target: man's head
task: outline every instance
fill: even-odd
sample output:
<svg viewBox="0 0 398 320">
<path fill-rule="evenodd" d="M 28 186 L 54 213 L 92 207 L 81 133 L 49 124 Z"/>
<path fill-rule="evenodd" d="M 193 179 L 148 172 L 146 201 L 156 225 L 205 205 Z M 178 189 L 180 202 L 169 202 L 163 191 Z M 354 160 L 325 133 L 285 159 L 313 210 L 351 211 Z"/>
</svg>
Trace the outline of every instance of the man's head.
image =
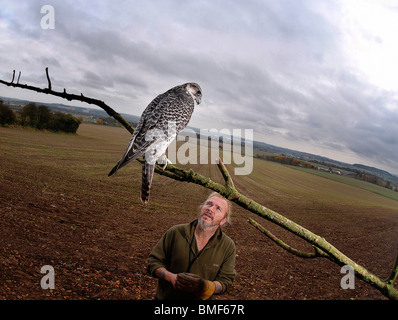
<svg viewBox="0 0 398 320">
<path fill-rule="evenodd" d="M 230 222 L 231 212 L 231 206 L 230 202 L 219 194 L 213 191 L 206 200 L 200 207 L 198 218 L 198 222 L 203 229 L 219 228 L 218 227 L 223 225 L 227 222 Z"/>
</svg>

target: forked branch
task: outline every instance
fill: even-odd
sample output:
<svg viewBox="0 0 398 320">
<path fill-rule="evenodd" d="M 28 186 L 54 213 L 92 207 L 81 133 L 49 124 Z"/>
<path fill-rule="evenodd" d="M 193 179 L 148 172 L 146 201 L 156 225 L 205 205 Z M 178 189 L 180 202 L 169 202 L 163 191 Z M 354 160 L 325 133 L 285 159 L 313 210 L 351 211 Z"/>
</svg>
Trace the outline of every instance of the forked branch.
<svg viewBox="0 0 398 320">
<path fill-rule="evenodd" d="M 314 251 L 315 252 L 306 252 L 300 251 L 287 244 L 283 241 L 275 236 L 273 233 L 266 229 L 261 225 L 251 218 L 249 218 L 248 221 L 249 223 L 269 238 L 275 243 L 287 251 L 297 256 L 302 258 L 309 259 L 320 257 L 324 257 L 330 259 L 331 259 L 331 257 L 318 248 L 314 246 L 313 245 Z"/>
<path fill-rule="evenodd" d="M 384 281 L 361 266 L 346 256 L 324 239 L 278 213 L 265 207 L 242 194 L 237 190 L 229 173 L 226 167 L 220 159 L 217 164 L 225 182 L 224 185 L 216 182 L 211 179 L 189 169 L 182 169 L 172 165 L 167 165 L 166 169 L 156 165 L 155 171 L 159 174 L 178 181 L 182 181 L 194 183 L 219 193 L 243 208 L 289 231 L 312 245 L 314 249 L 314 253 L 302 252 L 288 245 L 274 235 L 252 219 L 249 219 L 249 223 L 254 226 L 270 239 L 286 250 L 298 256 L 305 258 L 311 258 L 322 257 L 327 258 L 340 266 L 347 265 L 351 266 L 354 270 L 356 276 L 376 288 L 388 298 L 398 300 L 398 290 L 394 287 L 394 283 L 397 279 L 398 273 L 398 255 L 392 270 L 390 277 Z M 102 101 L 78 95 L 66 93 L 66 90 L 59 92 L 52 90 L 51 82 L 48 72 L 48 68 L 46 68 L 46 72 L 48 83 L 48 88 L 43 89 L 31 86 L 19 84 L 19 75 L 17 83 L 14 83 L 15 75 L 15 70 L 14 70 L 11 83 L 0 79 L 0 83 L 9 86 L 25 89 L 56 96 L 66 99 L 70 101 L 74 100 L 96 105 L 102 109 L 117 120 L 132 134 L 134 130 L 120 114 L 116 112 Z M 143 162 L 140 158 L 138 161 Z"/>
</svg>

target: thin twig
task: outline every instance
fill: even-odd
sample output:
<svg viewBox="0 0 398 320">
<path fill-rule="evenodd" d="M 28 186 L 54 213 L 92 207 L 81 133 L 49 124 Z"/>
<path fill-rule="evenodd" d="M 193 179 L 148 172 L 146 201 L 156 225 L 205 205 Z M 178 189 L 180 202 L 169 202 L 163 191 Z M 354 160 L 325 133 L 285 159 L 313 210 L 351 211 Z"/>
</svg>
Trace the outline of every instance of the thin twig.
<svg viewBox="0 0 398 320">
<path fill-rule="evenodd" d="M 52 91 L 50 90 L 52 90 L 51 82 L 48 71 L 48 67 L 46 67 L 46 70 L 45 68 L 48 84 L 48 90 Z"/>
</svg>

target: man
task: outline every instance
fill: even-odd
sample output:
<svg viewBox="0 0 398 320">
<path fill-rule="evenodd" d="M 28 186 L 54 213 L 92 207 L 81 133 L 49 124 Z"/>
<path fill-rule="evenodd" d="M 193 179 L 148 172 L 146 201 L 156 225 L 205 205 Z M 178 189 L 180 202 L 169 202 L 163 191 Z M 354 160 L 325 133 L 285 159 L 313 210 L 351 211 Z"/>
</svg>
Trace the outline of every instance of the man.
<svg viewBox="0 0 398 320">
<path fill-rule="evenodd" d="M 231 211 L 230 202 L 214 191 L 200 208 L 198 219 L 188 224 L 175 225 L 167 231 L 150 253 L 148 264 L 148 272 L 159 280 L 155 299 L 200 299 L 205 300 L 216 294 L 224 294 L 232 284 L 236 274 L 235 267 L 236 248 L 232 239 L 222 232 L 221 226 L 230 220 Z"/>
</svg>

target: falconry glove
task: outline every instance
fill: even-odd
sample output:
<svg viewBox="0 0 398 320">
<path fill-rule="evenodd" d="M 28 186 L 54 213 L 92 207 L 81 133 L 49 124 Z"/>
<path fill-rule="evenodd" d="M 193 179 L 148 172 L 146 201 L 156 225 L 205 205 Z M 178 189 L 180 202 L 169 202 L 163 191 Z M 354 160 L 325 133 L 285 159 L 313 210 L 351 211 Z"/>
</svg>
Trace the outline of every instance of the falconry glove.
<svg viewBox="0 0 398 320">
<path fill-rule="evenodd" d="M 179 273 L 177 276 L 177 280 L 176 287 L 177 289 L 193 293 L 198 299 L 203 300 L 207 300 L 213 295 L 215 290 L 215 286 L 214 282 L 203 279 L 199 276 L 195 274 L 189 273 Z"/>
</svg>

